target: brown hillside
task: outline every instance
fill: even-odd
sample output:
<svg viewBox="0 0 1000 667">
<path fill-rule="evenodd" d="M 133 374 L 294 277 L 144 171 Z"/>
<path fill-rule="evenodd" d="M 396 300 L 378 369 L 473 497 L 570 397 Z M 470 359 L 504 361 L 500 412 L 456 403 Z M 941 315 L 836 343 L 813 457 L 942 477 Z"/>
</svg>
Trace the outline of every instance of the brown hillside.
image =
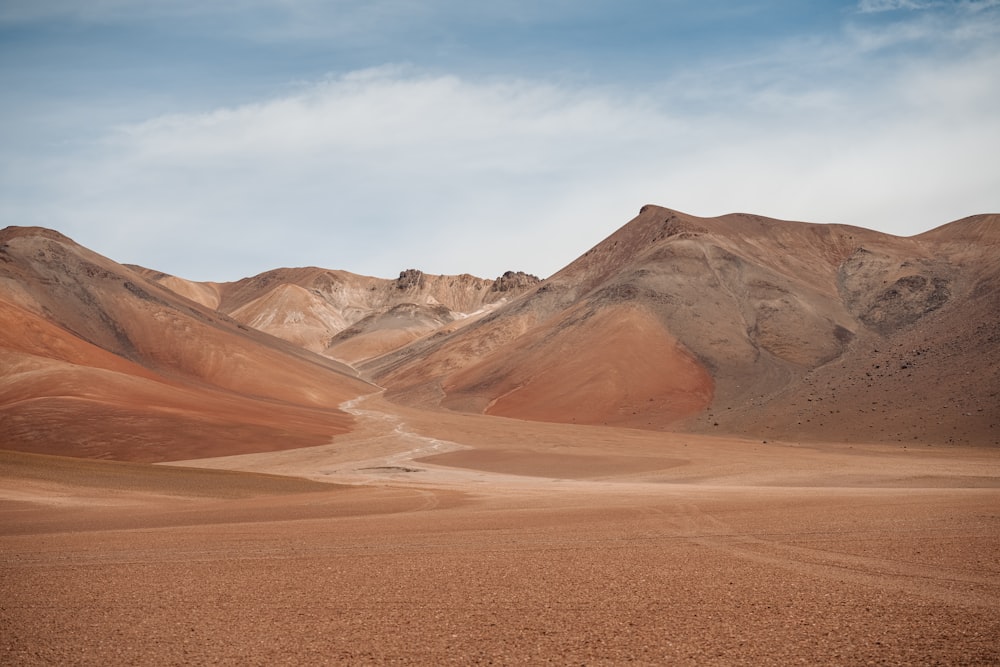
<svg viewBox="0 0 1000 667">
<path fill-rule="evenodd" d="M 144 279 L 141 275 L 83 248 L 55 232 L 33 228 L 9 228 L 0 232 L 0 356 L 4 357 L 0 379 L 0 438 L 8 449 L 143 461 L 287 448 L 323 443 L 350 428 L 351 418 L 336 409 L 341 402 L 373 390 L 335 362 L 313 355 L 285 342 L 251 330 Z"/>
<path fill-rule="evenodd" d="M 443 386 L 446 396 L 444 406 L 476 409 L 488 414 L 538 420 L 589 424 L 606 423 L 633 423 L 638 415 L 657 423 L 670 423 L 701 411 L 711 401 L 713 382 L 707 371 L 646 310 L 625 304 L 595 311 L 580 307 L 570 309 L 563 317 L 555 318 L 516 339 L 516 344 L 503 347 L 478 362 L 450 376 Z M 479 404 L 488 386 L 490 395 L 497 395 L 485 406 Z M 491 378 L 495 384 L 485 384 L 483 378 Z"/>
<path fill-rule="evenodd" d="M 196 283 L 144 269 L 145 275 L 180 294 L 219 311 L 248 326 L 281 338 L 308 350 L 353 363 L 389 352 L 426 334 L 437 326 L 469 318 L 499 306 L 538 282 L 538 278 L 519 272 L 508 272 L 492 281 L 465 274 L 454 276 L 429 275 L 414 269 L 404 270 L 396 280 L 368 277 L 341 271 L 307 267 L 277 269 L 231 283 Z M 364 334 L 359 340 L 348 343 L 348 339 L 357 334 Z"/>
<path fill-rule="evenodd" d="M 981 216 L 954 223 L 914 238 L 900 238 L 850 226 L 789 222 L 742 214 L 704 219 L 649 205 L 635 219 L 537 288 L 458 332 L 424 340 L 365 365 L 364 370 L 399 400 L 526 418 L 571 421 L 585 411 L 592 419 L 647 428 L 685 427 L 708 431 L 823 439 L 920 440 L 947 432 L 955 442 L 997 442 L 1000 425 L 995 402 L 987 400 L 998 390 L 996 329 L 998 318 L 996 216 Z M 865 388 L 876 393 L 891 385 L 888 410 L 872 412 L 862 404 L 859 382 L 887 351 L 905 349 L 928 360 L 919 386 L 892 375 L 869 381 Z M 592 388 L 617 386 L 615 378 L 633 378 L 632 387 L 652 387 L 649 378 L 660 373 L 659 386 L 678 389 L 691 380 L 701 398 L 713 386 L 711 402 L 649 388 L 641 409 L 632 397 L 612 388 L 602 401 L 589 397 L 582 405 L 602 404 L 600 409 L 567 410 L 583 381 Z M 677 354 L 699 364 L 712 381 L 703 383 L 670 367 Z M 805 407 L 818 382 L 824 382 L 823 419 Z M 969 394 L 971 415 L 958 420 L 952 392 Z M 676 354 L 642 346 L 655 340 L 676 341 Z M 930 413 L 941 428 L 927 429 Z M 648 322 L 658 322 L 659 332 L 651 335 Z M 942 392 L 929 393 L 935 377 Z M 632 321 L 610 314 L 627 312 Z"/>
<path fill-rule="evenodd" d="M 466 319 L 443 305 L 421 305 L 405 303 L 369 315 L 341 331 L 333 337 L 324 352 L 328 356 L 352 364 L 383 355 L 400 348 L 425 335 L 435 332 L 452 323 L 460 323 Z"/>
<path fill-rule="evenodd" d="M 395 401 L 524 419 L 694 431 L 782 439 L 993 444 L 1000 442 L 1000 324 L 1000 216 L 970 217 L 908 239 L 854 227 L 782 221 L 744 214 L 700 218 L 648 205 L 633 220 L 545 282 L 511 272 L 492 282 L 467 276 L 429 276 L 411 269 L 391 281 L 314 268 L 276 270 L 234 283 L 193 283 L 147 270 L 124 268 L 81 248 L 54 232 L 11 228 L 3 232 L 4 315 L 15 333 L 6 335 L 7 352 L 44 358 L 50 377 L 69 370 L 52 366 L 57 361 L 106 370 L 151 382 L 166 382 L 324 411 L 366 389 L 337 372 L 355 373 L 328 358 L 354 363 Z M 7 387 L 11 396 L 31 396 L 30 372 Z M 236 413 L 218 406 L 211 414 L 237 420 Z M 64 340 L 67 336 L 86 342 L 101 354 Z M 210 405 L 211 399 L 177 400 L 186 405 Z M 10 369 L 28 363 L 10 359 Z"/>
</svg>

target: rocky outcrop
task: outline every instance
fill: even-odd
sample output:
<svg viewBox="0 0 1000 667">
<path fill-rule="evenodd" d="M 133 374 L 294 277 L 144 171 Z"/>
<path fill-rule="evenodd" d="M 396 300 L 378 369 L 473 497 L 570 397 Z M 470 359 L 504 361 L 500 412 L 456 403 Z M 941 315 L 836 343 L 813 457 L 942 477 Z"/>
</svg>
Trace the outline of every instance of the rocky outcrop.
<svg viewBox="0 0 1000 667">
<path fill-rule="evenodd" d="M 951 296 L 951 275 L 953 268 L 934 258 L 898 258 L 882 253 L 860 248 L 841 265 L 838 274 L 838 286 L 847 307 L 864 325 L 884 336 L 909 326 L 945 305 Z"/>
<path fill-rule="evenodd" d="M 193 300 L 211 307 L 245 325 L 293 343 L 308 350 L 354 363 L 370 354 L 386 353 L 442 326 L 459 326 L 454 322 L 470 322 L 477 319 L 469 315 L 485 313 L 536 285 L 539 279 L 526 273 L 510 271 L 493 281 L 466 274 L 458 275 L 432 275 L 413 268 L 404 270 L 393 280 L 356 275 L 349 272 L 312 267 L 276 269 L 231 283 L 194 283 L 154 271 L 144 271 L 146 277 Z M 365 321 L 364 335 L 345 347 L 346 340 L 359 334 L 355 325 Z"/>
<path fill-rule="evenodd" d="M 416 269 L 407 269 L 400 272 L 399 276 L 395 282 L 396 288 L 400 290 L 408 290 L 423 287 L 425 283 L 425 276 L 423 272 Z"/>
<path fill-rule="evenodd" d="M 496 279 L 491 287 L 491 291 L 500 292 L 523 291 L 541 282 L 541 279 L 536 276 L 520 271 L 507 271 Z"/>
</svg>

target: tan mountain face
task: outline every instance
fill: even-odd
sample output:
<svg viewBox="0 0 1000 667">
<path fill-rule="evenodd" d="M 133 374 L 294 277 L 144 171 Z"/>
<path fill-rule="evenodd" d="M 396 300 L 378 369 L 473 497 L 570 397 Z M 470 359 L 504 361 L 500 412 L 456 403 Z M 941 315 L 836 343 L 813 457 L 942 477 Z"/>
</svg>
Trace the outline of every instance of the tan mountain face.
<svg viewBox="0 0 1000 667">
<path fill-rule="evenodd" d="M 294 269 L 278 269 L 232 283 L 195 283 L 161 273 L 139 269 L 149 278 L 183 295 L 229 316 L 243 324 L 291 342 L 312 352 L 354 363 L 387 353 L 451 322 L 467 320 L 499 306 L 538 282 L 538 278 L 519 272 L 509 272 L 492 281 L 468 275 L 448 276 L 429 275 L 413 269 L 402 271 L 396 280 L 381 279 L 337 271 L 310 267 Z"/>
<path fill-rule="evenodd" d="M 900 238 L 854 227 L 787 222 L 740 214 L 705 220 L 649 205 L 634 220 L 541 285 L 474 324 L 446 336 L 422 340 L 361 368 L 399 400 L 532 419 L 617 424 L 656 429 L 690 429 L 774 437 L 860 441 L 919 441 L 929 436 L 970 443 L 1000 443 L 1000 416 L 995 398 L 1000 385 L 999 217 L 978 215 L 914 238 Z"/>
<path fill-rule="evenodd" d="M 7 448 L 83 456 L 148 461 L 176 458 L 186 452 L 194 456 L 297 447 L 328 442 L 331 435 L 349 430 L 351 419 L 337 404 L 376 389 L 359 379 L 346 367 L 243 326 L 143 278 L 138 273 L 87 250 L 53 231 L 10 227 L 0 233 L 0 412 L 0 437 Z"/>
<path fill-rule="evenodd" d="M 545 282 L 512 272 L 492 281 L 468 276 L 431 276 L 409 269 L 393 281 L 316 268 L 280 269 L 232 283 L 197 283 L 136 267 L 120 266 L 49 230 L 9 228 L 0 234 L 0 330 L 2 434 L 11 448 L 141 460 L 226 453 L 318 445 L 350 427 L 351 418 L 335 406 L 377 388 L 355 377 L 358 373 L 399 402 L 521 419 L 813 440 L 922 442 L 928 440 L 976 444 L 1000 443 L 1000 217 L 977 216 L 907 239 L 853 227 L 787 222 L 740 214 L 705 220 L 649 205 L 634 220 Z"/>
</svg>

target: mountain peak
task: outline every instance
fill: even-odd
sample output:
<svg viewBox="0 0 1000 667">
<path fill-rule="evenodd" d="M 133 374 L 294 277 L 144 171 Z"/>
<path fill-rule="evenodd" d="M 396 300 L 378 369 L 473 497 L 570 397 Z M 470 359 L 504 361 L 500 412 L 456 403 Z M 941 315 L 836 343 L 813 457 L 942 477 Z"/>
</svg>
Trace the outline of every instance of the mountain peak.
<svg viewBox="0 0 1000 667">
<path fill-rule="evenodd" d="M 75 243 L 72 239 L 55 230 L 43 227 L 35 226 L 8 226 L 0 231 L 0 243 L 4 243 L 15 238 L 21 238 L 36 237 L 58 241 L 64 243 Z"/>
</svg>

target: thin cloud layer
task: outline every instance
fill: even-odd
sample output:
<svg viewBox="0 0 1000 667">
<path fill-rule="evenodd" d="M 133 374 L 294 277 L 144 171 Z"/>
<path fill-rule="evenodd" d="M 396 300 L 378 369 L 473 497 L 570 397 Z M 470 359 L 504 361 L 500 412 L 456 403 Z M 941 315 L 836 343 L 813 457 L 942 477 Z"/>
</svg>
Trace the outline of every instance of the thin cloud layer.
<svg viewBox="0 0 1000 667">
<path fill-rule="evenodd" d="M 139 228 L 169 226 L 178 239 L 212 240 L 199 233 L 208 219 L 215 237 L 242 242 L 255 235 L 266 251 L 280 255 L 283 247 L 311 246 L 326 237 L 337 264 L 361 272 L 385 274 L 387 265 L 402 268 L 419 261 L 438 273 L 467 271 L 468 255 L 486 260 L 487 273 L 498 273 L 520 260 L 554 271 L 559 266 L 547 257 L 567 250 L 532 234 L 541 226 L 557 224 L 568 214 L 600 231 L 623 222 L 641 199 L 631 199 L 617 214 L 571 203 L 592 199 L 591 188 L 632 178 L 633 169 L 618 169 L 631 155 L 640 160 L 651 139 L 683 142 L 682 126 L 639 100 L 625 102 L 590 91 L 563 90 L 541 82 L 511 81 L 475 83 L 448 76 L 430 76 L 391 68 L 358 72 L 310 86 L 294 95 L 210 113 L 166 116 L 123 128 L 97 146 L 91 168 L 59 175 L 59 180 L 73 185 L 59 200 L 71 201 L 75 226 L 92 227 L 103 217 L 132 220 Z M 90 209 L 89 194 L 108 188 L 100 207 Z M 456 252 L 456 238 L 469 245 Z M 621 195 L 607 193 L 608 202 Z"/>
<path fill-rule="evenodd" d="M 907 236 L 968 214 L 998 209 L 994 156 L 1000 148 L 998 19 L 995 11 L 938 11 L 929 7 L 896 20 L 867 22 L 848 17 L 835 32 L 793 34 L 769 47 L 737 55 L 729 52 L 665 67 L 658 77 L 620 80 L 469 71 L 391 64 L 302 81 L 255 99 L 163 114 L 136 113 L 141 119 L 85 132 L 76 140 L 2 158 L 4 223 L 49 225 L 110 256 L 197 279 L 234 279 L 277 266 L 314 264 L 385 277 L 411 266 L 435 273 L 469 272 L 491 277 L 512 268 L 549 276 L 633 216 L 642 204 L 653 202 L 704 216 L 739 210 L 792 219 L 857 224 Z M 861 2 L 852 16 L 879 14 L 917 4 Z"/>
<path fill-rule="evenodd" d="M 863 13 L 872 13 L 902 10 L 925 10 L 941 8 L 947 8 L 975 12 L 998 6 L 1000 0 L 861 0 L 858 4 L 858 10 Z"/>
</svg>

